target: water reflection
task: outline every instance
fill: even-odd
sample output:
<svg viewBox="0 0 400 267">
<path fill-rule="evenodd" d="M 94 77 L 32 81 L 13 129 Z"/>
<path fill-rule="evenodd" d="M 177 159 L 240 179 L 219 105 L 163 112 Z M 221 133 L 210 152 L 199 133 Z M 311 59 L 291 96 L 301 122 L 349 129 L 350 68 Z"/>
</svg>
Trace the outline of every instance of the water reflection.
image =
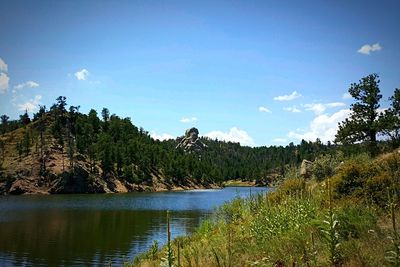
<svg viewBox="0 0 400 267">
<path fill-rule="evenodd" d="M 211 212 L 212 208 L 236 196 L 237 192 L 232 189 L 209 192 L 189 192 L 138 194 L 110 195 L 50 196 L 34 196 L 0 197 L 0 266 L 47 266 L 102 265 L 110 261 L 117 265 L 123 262 L 123 256 L 127 260 L 131 259 L 137 254 L 146 250 L 155 239 L 164 244 L 166 237 L 166 209 L 172 210 L 172 236 L 183 235 L 192 231 L 199 224 L 201 220 Z M 245 196 L 249 191 L 241 191 Z"/>
</svg>

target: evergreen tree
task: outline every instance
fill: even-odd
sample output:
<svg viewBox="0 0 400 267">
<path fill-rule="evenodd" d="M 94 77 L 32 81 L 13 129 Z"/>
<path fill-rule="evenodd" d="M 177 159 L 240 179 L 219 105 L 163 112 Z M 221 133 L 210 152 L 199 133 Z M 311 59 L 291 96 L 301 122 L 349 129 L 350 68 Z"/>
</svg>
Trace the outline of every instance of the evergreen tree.
<svg viewBox="0 0 400 267">
<path fill-rule="evenodd" d="M 31 120 L 30 120 L 27 110 L 24 111 L 26 112 L 22 115 L 20 115 L 20 121 L 22 125 L 26 125 L 30 123 Z"/>
<path fill-rule="evenodd" d="M 380 122 L 378 114 L 378 109 L 380 106 L 379 102 L 382 96 L 380 93 L 379 84 L 380 80 L 377 74 L 371 74 L 361 79 L 358 84 L 356 83 L 351 84 L 349 91 L 350 95 L 357 101 L 351 105 L 351 116 L 341 123 L 339 123 L 339 129 L 336 135 L 336 141 L 343 144 L 354 143 L 358 141 L 366 141 L 368 142 L 371 154 L 375 154 L 377 141 L 376 138 L 377 134 L 382 131 L 382 125 Z"/>
<path fill-rule="evenodd" d="M 102 114 L 103 122 L 103 131 L 106 132 L 108 131 L 109 123 L 110 114 L 108 109 L 107 108 L 103 108 L 101 114 Z"/>
<path fill-rule="evenodd" d="M 380 119 L 381 120 L 384 132 L 391 138 L 393 147 L 396 148 L 400 145 L 400 89 L 396 88 L 393 95 L 388 99 L 391 101 L 391 105 L 389 109 L 386 110 L 384 114 L 381 114 Z"/>
<path fill-rule="evenodd" d="M 97 154 L 99 159 L 101 163 L 102 171 L 103 169 L 104 174 L 106 174 L 112 171 L 113 171 L 113 156 L 112 152 L 113 148 L 112 144 L 112 140 L 111 136 L 106 133 L 101 133 L 99 136 L 97 147 Z"/>
<path fill-rule="evenodd" d="M 8 116 L 5 114 L 4 114 L 0 116 L 1 123 L 1 127 L 0 129 L 1 129 L 0 133 L 2 134 L 6 132 L 7 130 L 7 128 L 9 120 L 9 116 Z"/>
<path fill-rule="evenodd" d="M 29 131 L 25 131 L 22 142 L 21 147 L 22 145 L 22 149 L 25 154 L 26 157 L 28 155 L 30 151 L 30 147 L 31 143 L 30 140 L 30 136 Z"/>
</svg>

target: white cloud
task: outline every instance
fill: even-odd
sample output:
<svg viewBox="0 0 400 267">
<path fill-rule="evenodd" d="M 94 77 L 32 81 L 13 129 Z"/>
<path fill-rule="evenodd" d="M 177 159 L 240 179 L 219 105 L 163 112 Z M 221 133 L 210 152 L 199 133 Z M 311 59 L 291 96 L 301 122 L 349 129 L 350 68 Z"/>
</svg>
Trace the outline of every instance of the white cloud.
<svg viewBox="0 0 400 267">
<path fill-rule="evenodd" d="M 263 106 L 260 106 L 259 109 L 260 112 L 272 113 L 272 111 L 267 108 Z"/>
<path fill-rule="evenodd" d="M 24 111 L 32 112 L 38 109 L 39 104 L 42 97 L 41 95 L 36 95 L 35 98 L 28 101 L 22 104 L 19 104 L 18 106 L 19 110 Z"/>
<path fill-rule="evenodd" d="M 39 84 L 33 81 L 27 81 L 27 82 L 19 84 L 15 86 L 14 85 L 14 89 L 21 89 L 26 87 L 33 88 L 39 87 Z"/>
<path fill-rule="evenodd" d="M 302 111 L 295 106 L 291 107 L 287 107 L 283 108 L 284 110 L 295 113 L 299 113 Z"/>
<path fill-rule="evenodd" d="M 6 92 L 9 86 L 9 82 L 10 78 L 9 77 L 6 73 L 8 72 L 8 66 L 2 58 L 0 58 L 0 94 L 2 94 Z"/>
<path fill-rule="evenodd" d="M 5 73 L 0 72 L 0 93 L 2 94 L 6 92 L 9 86 L 9 78 L 7 74 Z"/>
<path fill-rule="evenodd" d="M 379 43 L 378 43 L 371 45 L 367 44 L 363 45 L 357 52 L 363 54 L 368 55 L 372 52 L 376 51 L 380 51 L 382 48 Z"/>
<path fill-rule="evenodd" d="M 255 144 L 253 138 L 249 136 L 249 135 L 246 131 L 236 128 L 238 127 L 232 127 L 229 132 L 226 133 L 221 131 L 212 131 L 204 135 L 204 136 L 208 137 L 212 139 L 217 139 L 223 141 L 237 142 L 241 144 L 241 145 L 250 146 L 254 146 Z"/>
<path fill-rule="evenodd" d="M 351 99 L 352 98 L 351 94 L 347 92 L 348 93 L 344 93 L 342 96 L 342 99 Z"/>
<path fill-rule="evenodd" d="M 185 123 L 196 122 L 198 119 L 195 117 L 189 118 L 183 117 L 180 121 L 180 122 Z"/>
<path fill-rule="evenodd" d="M 8 66 L 2 58 L 0 58 L 0 71 L 3 72 L 8 72 Z"/>
<path fill-rule="evenodd" d="M 383 115 L 383 113 L 387 110 L 389 109 L 387 108 L 378 108 L 377 111 L 378 115 Z"/>
<path fill-rule="evenodd" d="M 150 135 L 153 139 L 157 139 L 161 141 L 172 139 L 175 139 L 175 137 L 167 133 L 159 134 L 155 133 L 157 132 L 154 132 L 154 131 L 150 133 Z"/>
<path fill-rule="evenodd" d="M 350 114 L 350 109 L 343 109 L 335 113 L 330 116 L 326 114 L 320 115 L 316 117 L 311 121 L 310 125 L 309 130 L 302 133 L 298 131 L 293 131 L 289 132 L 288 137 L 293 138 L 300 140 L 302 139 L 310 141 L 314 141 L 318 138 L 323 142 L 332 141 L 335 139 L 335 135 L 338 129 L 338 123 L 344 121 Z"/>
<path fill-rule="evenodd" d="M 297 91 L 293 91 L 290 95 L 285 95 L 274 97 L 274 100 L 279 101 L 288 101 L 293 100 L 302 96 L 299 92 L 298 94 Z"/>
<path fill-rule="evenodd" d="M 89 74 L 88 70 L 84 69 L 83 69 L 79 71 L 74 74 L 77 79 L 80 80 L 86 80 L 86 79 Z"/>
<path fill-rule="evenodd" d="M 289 141 L 285 138 L 275 138 L 274 140 L 273 138 L 273 142 L 279 144 L 285 144 Z"/>
<path fill-rule="evenodd" d="M 317 115 L 322 114 L 325 110 L 329 108 L 333 108 L 338 107 L 345 106 L 345 104 L 341 102 L 334 102 L 332 103 L 327 103 L 325 104 L 319 103 L 305 104 L 304 106 L 306 110 L 312 111 Z"/>
</svg>

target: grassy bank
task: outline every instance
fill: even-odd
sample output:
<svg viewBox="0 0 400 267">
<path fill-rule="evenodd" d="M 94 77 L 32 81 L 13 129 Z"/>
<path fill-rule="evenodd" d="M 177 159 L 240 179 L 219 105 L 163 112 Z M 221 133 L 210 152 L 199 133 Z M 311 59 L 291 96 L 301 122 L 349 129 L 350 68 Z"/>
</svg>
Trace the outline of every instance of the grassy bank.
<svg viewBox="0 0 400 267">
<path fill-rule="evenodd" d="M 247 199 L 236 199 L 222 206 L 210 220 L 204 221 L 194 234 L 173 240 L 170 245 L 159 249 L 155 246 L 125 266 L 181 266 L 400 266 L 400 238 L 397 229 L 400 214 L 397 208 L 400 183 L 400 156 L 397 152 L 372 159 L 363 154 L 342 163 L 333 157 L 317 159 L 316 177 L 307 181 L 288 177 L 275 192 L 253 196 Z"/>
<path fill-rule="evenodd" d="M 229 180 L 223 183 L 224 188 L 225 187 L 251 187 L 256 186 L 256 183 L 253 179 L 253 181 L 235 180 Z"/>
</svg>

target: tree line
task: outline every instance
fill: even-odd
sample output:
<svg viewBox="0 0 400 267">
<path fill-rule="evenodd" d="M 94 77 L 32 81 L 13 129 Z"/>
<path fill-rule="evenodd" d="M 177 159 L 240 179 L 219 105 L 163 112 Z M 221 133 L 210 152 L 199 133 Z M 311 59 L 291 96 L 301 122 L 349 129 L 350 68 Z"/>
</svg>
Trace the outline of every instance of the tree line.
<svg viewBox="0 0 400 267">
<path fill-rule="evenodd" d="M 303 159 L 312 160 L 322 154 L 335 154 L 338 149 L 348 155 L 366 151 L 372 154 L 389 147 L 399 147 L 400 103 L 400 89 L 395 89 L 394 95 L 390 97 L 391 105 L 387 110 L 380 111 L 379 99 L 381 99 L 378 75 L 373 74 L 364 78 L 357 84 L 352 84 L 349 91 L 355 101 L 351 106 L 352 113 L 348 119 L 340 123 L 335 142 L 324 144 L 318 139 L 314 142 L 302 140 L 298 145 L 291 143 L 286 146 L 245 147 L 237 143 L 214 140 L 201 137 L 207 148 L 197 153 L 186 153 L 179 149 L 175 149 L 178 140 L 159 141 L 152 138 L 147 131 L 134 125 L 130 118 L 123 118 L 111 113 L 107 108 L 103 108 L 100 113 L 93 109 L 86 114 L 79 112 L 80 107 L 67 104 L 66 97 L 60 95 L 48 111 L 45 106 L 40 106 L 39 111 L 30 119 L 26 111 L 18 120 L 12 121 L 5 115 L 1 116 L 0 133 L 6 133 L 32 123 L 31 131 L 25 131 L 24 137 L 15 145 L 20 159 L 30 153 L 31 147 L 35 145 L 40 161 L 41 175 L 47 175 L 46 159 L 49 146 L 55 143 L 63 155 L 62 162 L 63 171 L 73 171 L 75 163 L 83 159 L 89 163 L 91 175 L 112 175 L 132 183 L 151 183 L 151 175 L 161 175 L 173 183 L 185 183 L 189 178 L 204 182 L 220 182 L 233 179 L 256 180 L 268 183 L 282 176 L 294 166 L 298 166 Z M 0 143 L 0 149 L 4 150 L 4 143 Z M 380 136 L 388 138 L 376 138 Z"/>
<path fill-rule="evenodd" d="M 226 180 L 235 179 L 270 181 L 273 175 L 283 175 L 288 168 L 299 164 L 304 159 L 312 160 L 320 153 L 331 153 L 334 148 L 333 144 L 324 144 L 320 141 L 312 142 L 302 141 L 298 146 L 291 143 L 285 147 L 281 146 L 259 147 L 252 148 L 242 146 L 238 143 L 213 140 L 201 137 L 207 148 L 197 153 L 186 153 L 182 150 L 176 148 L 177 140 L 158 141 L 152 138 L 147 131 L 134 125 L 130 118 L 123 118 L 111 113 L 107 108 L 103 108 L 99 114 L 96 110 L 92 109 L 86 114 L 81 113 L 78 106 L 68 106 L 65 96 L 59 96 L 48 111 L 45 106 L 40 106 L 39 111 L 33 115 L 32 121 L 27 115 L 22 115 L 18 121 L 1 121 L 0 130 L 3 134 L 16 128 L 25 127 L 31 122 L 31 125 L 15 148 L 18 152 L 20 159 L 32 152 L 34 146 L 39 157 L 41 174 L 47 176 L 46 159 L 50 146 L 56 146 L 62 154 L 62 171 L 73 171 L 75 163 L 83 159 L 89 163 L 91 175 L 112 175 L 132 183 L 150 183 L 152 175 L 162 175 L 172 183 L 184 183 L 189 179 L 194 179 L 200 182 L 221 182 Z"/>
</svg>

